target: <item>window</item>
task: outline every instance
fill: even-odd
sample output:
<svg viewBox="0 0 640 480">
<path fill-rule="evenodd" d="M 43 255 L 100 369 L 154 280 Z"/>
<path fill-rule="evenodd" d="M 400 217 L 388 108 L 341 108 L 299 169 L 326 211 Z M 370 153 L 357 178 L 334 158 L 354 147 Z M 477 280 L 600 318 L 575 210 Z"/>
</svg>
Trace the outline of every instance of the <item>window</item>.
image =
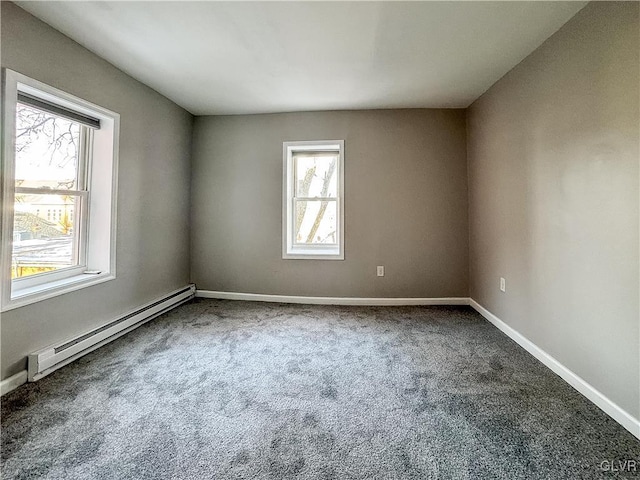
<svg viewBox="0 0 640 480">
<path fill-rule="evenodd" d="M 344 140 L 333 141 L 289 142 L 283 143 L 284 171 L 283 216 L 283 259 L 329 259 L 340 260 L 344 259 L 344 203 L 343 198 Z"/>
<path fill-rule="evenodd" d="M 117 114 L 5 68 L 3 96 L 3 198 L 1 260 L 2 311 L 8 310 L 47 298 L 115 278 L 115 189 L 119 119 Z"/>
</svg>

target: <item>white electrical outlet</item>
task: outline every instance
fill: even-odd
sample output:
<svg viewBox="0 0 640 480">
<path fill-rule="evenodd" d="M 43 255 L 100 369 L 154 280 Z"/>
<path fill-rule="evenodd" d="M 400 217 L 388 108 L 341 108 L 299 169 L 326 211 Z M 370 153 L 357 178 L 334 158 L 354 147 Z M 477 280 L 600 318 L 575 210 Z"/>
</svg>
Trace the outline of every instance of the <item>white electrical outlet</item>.
<svg viewBox="0 0 640 480">
<path fill-rule="evenodd" d="M 506 282 L 505 278 L 501 277 L 500 278 L 500 291 L 505 292 L 506 292 Z"/>
<path fill-rule="evenodd" d="M 377 266 L 377 276 L 379 277 L 383 277 L 384 275 L 384 266 Z"/>
</svg>

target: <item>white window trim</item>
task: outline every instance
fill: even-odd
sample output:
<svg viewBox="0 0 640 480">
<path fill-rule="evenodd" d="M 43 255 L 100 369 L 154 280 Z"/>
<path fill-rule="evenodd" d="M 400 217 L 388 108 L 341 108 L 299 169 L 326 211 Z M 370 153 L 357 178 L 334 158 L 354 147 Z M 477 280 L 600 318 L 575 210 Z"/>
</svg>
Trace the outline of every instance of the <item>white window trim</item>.
<svg viewBox="0 0 640 480">
<path fill-rule="evenodd" d="M 3 161 L 2 166 L 2 241 L 0 247 L 0 291 L 1 311 L 7 311 L 73 291 L 115 279 L 116 269 L 116 214 L 119 131 L 120 118 L 118 114 L 11 70 L 2 69 L 2 118 L 4 127 L 1 132 Z M 98 119 L 102 122 L 100 130 L 94 132 L 92 169 L 90 193 L 87 201 L 89 212 L 85 223 L 90 232 L 87 236 L 87 265 L 38 275 L 49 280 L 45 282 L 19 282 L 19 289 L 11 279 L 12 234 L 14 217 L 15 171 L 15 117 L 18 91 L 32 94 L 47 101 Z"/>
<path fill-rule="evenodd" d="M 288 141 L 283 143 L 283 230 L 282 259 L 329 260 L 344 260 L 344 140 L 320 140 L 318 141 Z M 293 239 L 293 220 L 294 210 L 293 206 L 294 190 L 293 153 L 298 151 L 311 150 L 339 150 L 337 169 L 338 175 L 337 209 L 338 217 L 337 231 L 338 245 L 307 245 L 303 246 L 295 245 Z"/>
</svg>

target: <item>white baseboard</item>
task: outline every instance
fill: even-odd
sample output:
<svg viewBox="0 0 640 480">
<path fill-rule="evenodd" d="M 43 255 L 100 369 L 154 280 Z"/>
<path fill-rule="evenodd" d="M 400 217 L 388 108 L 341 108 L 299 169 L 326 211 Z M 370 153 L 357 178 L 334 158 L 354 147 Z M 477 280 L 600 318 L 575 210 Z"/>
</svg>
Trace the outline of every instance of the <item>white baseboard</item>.
<svg viewBox="0 0 640 480">
<path fill-rule="evenodd" d="M 232 300 L 238 300 L 268 302 L 283 303 L 328 305 L 374 306 L 437 305 L 469 305 L 469 298 L 465 297 L 421 298 L 371 298 L 349 297 L 322 297 L 300 296 L 257 294 L 232 292 L 226 292 L 203 290 L 196 290 L 196 297 Z"/>
<path fill-rule="evenodd" d="M 303 304 L 338 305 L 391 306 L 416 305 L 469 305 L 497 328 L 508 336 L 588 399 L 635 436 L 640 439 L 640 421 L 631 415 L 543 350 L 482 306 L 474 300 L 466 297 L 422 298 L 368 298 L 346 297 L 313 297 L 258 294 L 196 290 L 196 297 L 205 298 Z M 24 370 L 0 382 L 0 395 L 4 395 L 27 382 L 28 372 Z"/>
<path fill-rule="evenodd" d="M 12 391 L 18 387 L 26 383 L 28 377 L 27 370 L 24 370 L 0 382 L 0 397 Z"/>
<path fill-rule="evenodd" d="M 640 439 L 640 420 L 635 418 L 561 363 L 490 312 L 474 300 L 470 298 L 470 305 L 491 323 L 526 350 L 607 414 L 635 436 Z"/>
</svg>

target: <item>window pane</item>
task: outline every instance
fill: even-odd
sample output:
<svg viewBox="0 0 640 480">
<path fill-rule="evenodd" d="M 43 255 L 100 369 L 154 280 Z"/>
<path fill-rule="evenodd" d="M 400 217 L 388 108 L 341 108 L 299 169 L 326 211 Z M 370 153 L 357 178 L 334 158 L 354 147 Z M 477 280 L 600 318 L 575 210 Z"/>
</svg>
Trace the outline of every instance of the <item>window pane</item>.
<svg viewBox="0 0 640 480">
<path fill-rule="evenodd" d="M 300 200 L 295 202 L 296 206 L 295 229 L 295 243 L 300 244 L 337 244 L 337 201 L 304 201 Z"/>
<path fill-rule="evenodd" d="M 18 103 L 16 114 L 16 130 L 15 183 L 16 187 L 46 188 L 59 189 L 77 189 L 78 165 L 78 157 L 80 137 L 80 125 L 74 122 L 36 108 Z"/>
<path fill-rule="evenodd" d="M 77 223 L 81 202 L 80 197 L 69 195 L 36 195 L 16 194 L 15 201 L 12 260 L 12 278 L 18 278 L 77 265 L 78 261 Z"/>
<path fill-rule="evenodd" d="M 309 154 L 295 154 L 296 196 L 303 197 L 337 197 L 337 165 L 338 155 L 322 154 L 315 155 Z"/>
</svg>

